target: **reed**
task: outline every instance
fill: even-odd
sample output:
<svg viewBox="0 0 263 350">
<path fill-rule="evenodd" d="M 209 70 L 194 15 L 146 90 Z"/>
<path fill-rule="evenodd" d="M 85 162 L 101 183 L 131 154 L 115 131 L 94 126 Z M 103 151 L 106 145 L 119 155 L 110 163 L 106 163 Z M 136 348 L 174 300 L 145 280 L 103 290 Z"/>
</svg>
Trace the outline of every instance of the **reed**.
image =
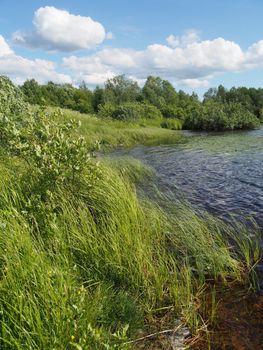
<svg viewBox="0 0 263 350">
<path fill-rule="evenodd" d="M 100 178 L 90 188 L 89 177 L 83 176 L 76 192 L 67 186 L 60 185 L 48 203 L 42 202 L 42 208 L 35 208 L 35 221 L 39 210 L 46 226 L 37 226 L 24 211 L 25 196 L 23 192 L 23 162 L 16 164 L 1 159 L 1 172 L 9 175 L 1 177 L 0 184 L 0 312 L 0 343 L 2 349 L 129 349 L 129 343 L 144 326 L 144 319 L 153 317 L 157 309 L 170 307 L 175 318 L 183 317 L 192 330 L 197 329 L 202 323 L 197 306 L 197 301 L 207 279 L 226 281 L 236 279 L 241 280 L 243 273 L 251 268 L 255 258 L 249 236 L 243 228 L 242 241 L 235 249 L 225 237 L 229 236 L 237 242 L 241 241 L 239 232 L 208 215 L 203 216 L 184 205 L 175 203 L 164 208 L 143 196 L 138 196 L 135 184 L 142 181 L 145 175 L 150 182 L 151 171 L 134 160 L 122 159 L 113 163 L 108 159 L 100 163 Z M 216 318 L 213 309 L 210 317 Z M 50 207 L 57 209 L 51 214 Z"/>
</svg>

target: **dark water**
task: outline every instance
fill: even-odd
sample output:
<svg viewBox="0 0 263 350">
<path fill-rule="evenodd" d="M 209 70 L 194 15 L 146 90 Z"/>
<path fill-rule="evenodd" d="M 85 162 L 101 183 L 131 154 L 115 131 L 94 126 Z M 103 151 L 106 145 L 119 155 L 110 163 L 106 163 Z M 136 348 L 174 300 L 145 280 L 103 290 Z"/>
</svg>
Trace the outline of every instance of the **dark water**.
<svg viewBox="0 0 263 350">
<path fill-rule="evenodd" d="M 209 211 L 223 219 L 230 220 L 234 215 L 238 218 L 252 216 L 263 229 L 263 127 L 259 130 L 246 132 L 210 133 L 187 133 L 187 142 L 177 145 L 167 145 L 150 147 L 140 146 L 128 151 L 118 151 L 117 155 L 128 155 L 139 159 L 147 163 L 156 170 L 159 185 L 164 191 L 182 194 L 192 205 Z"/>
</svg>

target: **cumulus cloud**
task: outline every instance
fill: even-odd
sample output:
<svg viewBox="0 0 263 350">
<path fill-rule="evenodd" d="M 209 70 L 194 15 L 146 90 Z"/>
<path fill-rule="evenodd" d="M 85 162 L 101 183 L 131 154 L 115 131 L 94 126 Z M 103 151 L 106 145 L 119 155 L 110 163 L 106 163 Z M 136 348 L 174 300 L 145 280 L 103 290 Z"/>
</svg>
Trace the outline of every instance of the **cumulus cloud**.
<svg viewBox="0 0 263 350">
<path fill-rule="evenodd" d="M 107 32 L 105 38 L 111 40 L 109 39 L 114 39 L 114 34 L 111 32 Z"/>
<path fill-rule="evenodd" d="M 71 83 L 72 81 L 71 77 L 65 74 L 59 73 L 56 70 L 56 66 L 53 62 L 46 60 L 41 59 L 37 59 L 31 60 L 15 54 L 6 42 L 4 38 L 0 34 L 0 69 L 1 75 L 6 75 L 10 77 L 15 83 L 20 84 L 24 82 L 25 80 L 33 78 L 42 83 L 46 82 L 50 80 L 60 83 Z"/>
<path fill-rule="evenodd" d="M 13 34 L 13 42 L 31 48 L 43 48 L 49 50 L 70 52 L 71 51 L 82 49 L 91 49 L 102 43 L 106 39 L 112 38 L 112 32 L 106 33 L 102 24 L 88 17 L 72 14 L 65 10 L 61 10 L 52 6 L 40 7 L 35 13 L 33 21 L 34 29 L 33 31 L 29 33 L 18 31 Z"/>
<path fill-rule="evenodd" d="M 210 83 L 209 80 L 205 79 L 185 79 L 177 81 L 177 84 L 180 85 L 188 86 L 192 88 L 198 88 L 202 87 L 204 88 L 208 87 Z"/>
<path fill-rule="evenodd" d="M 30 60 L 20 56 L 14 55 L 4 57 L 0 57 L 0 70 L 2 75 L 6 75 L 10 77 L 15 83 L 19 84 L 23 83 L 26 79 L 34 79 L 41 83 L 44 83 L 48 81 L 51 81 L 59 83 L 71 83 L 72 81 L 71 77 L 65 74 L 58 73 L 56 70 L 56 67 L 54 63 L 50 61 L 39 59 Z"/>
<path fill-rule="evenodd" d="M 208 86 L 210 79 L 216 74 L 231 71 L 237 71 L 247 68 L 248 60 L 255 62 L 254 56 L 259 57 L 263 52 L 263 44 L 255 44 L 249 48 L 247 52 L 243 52 L 239 45 L 234 42 L 219 38 L 212 40 L 207 40 L 201 41 L 199 37 L 193 32 L 189 32 L 176 40 L 176 36 L 168 36 L 171 45 L 155 44 L 150 45 L 143 50 L 139 50 L 115 48 L 106 48 L 98 51 L 95 54 L 83 57 L 71 56 L 64 59 L 64 66 L 71 70 L 80 80 L 87 79 L 87 82 L 96 81 L 96 77 L 109 76 L 119 74 L 123 74 L 134 77 L 139 80 L 142 80 L 149 75 L 158 75 L 166 79 L 195 88 Z M 98 79 L 98 84 L 101 79 Z"/>
<path fill-rule="evenodd" d="M 12 54 L 13 52 L 7 43 L 2 35 L 0 35 L 0 57 L 6 56 Z"/>
<path fill-rule="evenodd" d="M 184 47 L 195 42 L 196 42 L 200 41 L 199 32 L 195 30 L 186 30 L 182 36 L 176 36 L 172 34 L 167 37 L 166 40 L 169 46 L 173 47 L 173 48 L 181 46 L 182 47 Z"/>
<path fill-rule="evenodd" d="M 263 40 L 254 43 L 244 51 L 236 42 L 219 37 L 212 40 L 201 40 L 197 31 L 186 31 L 182 36 L 169 35 L 166 40 L 166 44 L 151 44 L 141 50 L 108 47 L 98 50 L 92 54 L 81 56 L 71 55 L 64 58 L 60 69 L 66 71 L 70 75 L 58 73 L 56 65 L 50 61 L 37 59 L 31 60 L 15 55 L 5 40 L 0 35 L 0 71 L 13 77 L 22 80 L 32 77 L 41 82 L 49 80 L 60 82 L 71 82 L 76 84 L 84 80 L 90 86 L 101 85 L 108 79 L 116 75 L 123 74 L 142 85 L 148 75 L 156 75 L 169 80 L 177 86 L 185 86 L 193 88 L 204 88 L 209 86 L 211 80 L 217 75 L 229 72 L 236 72 L 263 67 Z M 45 39 L 50 48 L 74 48 L 70 44 L 75 34 L 65 39 L 59 39 L 59 30 L 55 36 Z M 37 16 L 35 23 L 36 32 L 45 33 L 44 26 L 36 23 L 42 23 Z M 73 45 L 79 45 L 83 47 L 88 39 L 80 37 Z M 58 10 L 52 7 L 42 8 L 45 12 L 47 8 L 65 13 L 69 16 L 80 17 L 71 15 L 66 11 Z M 28 39 L 27 37 L 17 33 L 17 37 L 21 36 L 20 41 Z M 63 23 L 60 28 L 67 25 Z M 104 33 L 104 38 L 108 35 Z"/>
<path fill-rule="evenodd" d="M 247 68 L 262 67 L 263 65 L 263 40 L 261 40 L 257 42 L 250 46 L 245 54 Z"/>
</svg>

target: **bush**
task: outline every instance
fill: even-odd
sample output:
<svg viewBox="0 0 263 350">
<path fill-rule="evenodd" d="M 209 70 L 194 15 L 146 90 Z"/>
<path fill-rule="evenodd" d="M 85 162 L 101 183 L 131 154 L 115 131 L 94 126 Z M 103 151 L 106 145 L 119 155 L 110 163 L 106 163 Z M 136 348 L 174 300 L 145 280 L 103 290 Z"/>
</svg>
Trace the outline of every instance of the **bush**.
<svg viewBox="0 0 263 350">
<path fill-rule="evenodd" d="M 106 103 L 104 104 L 100 104 L 98 107 L 98 116 L 101 118 L 112 118 L 116 110 L 116 106 L 110 103 Z"/>
<path fill-rule="evenodd" d="M 155 119 L 163 117 L 161 113 L 155 106 L 145 103 L 132 102 L 128 102 L 117 106 L 115 106 L 109 103 L 103 104 L 105 105 L 100 105 L 99 110 L 99 117 L 105 118 L 109 117 L 116 120 L 127 121 L 135 121 L 141 119 Z"/>
<path fill-rule="evenodd" d="M 184 109 L 180 107 L 178 107 L 174 105 L 165 105 L 167 106 L 163 106 L 161 110 L 164 117 L 167 118 L 177 118 L 181 120 L 184 120 L 186 116 L 186 113 Z"/>
<path fill-rule="evenodd" d="M 112 115 L 112 118 L 117 120 L 126 121 L 133 121 L 137 120 L 141 118 L 141 113 L 142 111 L 139 103 L 128 103 L 130 102 L 123 104 L 116 107 L 116 109 Z"/>
<path fill-rule="evenodd" d="M 184 123 L 184 128 L 189 129 L 197 130 L 214 131 L 231 130 L 238 129 L 251 129 L 259 127 L 260 123 L 257 117 L 250 112 L 244 107 L 238 103 L 224 103 L 216 102 L 209 100 L 203 104 L 197 104 L 190 109 Z"/>
<path fill-rule="evenodd" d="M 52 82 L 49 82 L 45 85 L 40 85 L 33 79 L 26 81 L 20 88 L 24 95 L 26 100 L 31 104 L 36 105 L 41 105 L 57 107 L 66 108 L 79 111 L 81 113 L 92 113 L 94 112 L 92 104 L 93 93 L 88 89 L 84 83 L 78 88 L 74 87 L 70 84 L 56 84 Z"/>
<path fill-rule="evenodd" d="M 84 176 L 87 189 L 92 186 L 97 178 L 99 171 L 97 166 L 93 159 L 93 153 L 91 148 L 89 148 L 83 137 L 76 136 L 76 131 L 77 123 L 72 121 L 66 122 L 58 122 L 57 120 L 61 119 L 60 112 L 49 114 L 42 109 L 39 109 L 33 112 L 23 110 L 24 103 L 23 100 L 16 99 L 17 93 L 16 89 L 7 81 L 7 93 L 8 99 L 3 101 L 10 106 L 7 110 L 8 115 L 0 114 L 0 145 L 5 153 L 10 157 L 18 157 L 23 162 L 24 166 L 23 176 L 21 178 L 21 190 L 24 197 L 23 210 L 26 215 L 30 220 L 38 222 L 38 229 L 40 224 L 45 228 L 45 219 L 49 214 L 54 215 L 57 210 L 57 204 L 51 206 L 51 200 L 59 188 L 65 188 L 78 193 L 79 188 Z M 13 111 L 21 105 L 21 111 L 18 111 L 14 116 Z"/>
<path fill-rule="evenodd" d="M 181 130 L 182 128 L 182 124 L 180 120 L 173 118 L 172 119 L 168 119 L 162 122 L 161 125 L 162 128 L 173 130 Z"/>
<path fill-rule="evenodd" d="M 142 117 L 146 119 L 158 119 L 162 117 L 162 114 L 158 108 L 153 105 L 146 103 L 142 103 L 141 106 L 143 111 L 142 113 Z"/>
<path fill-rule="evenodd" d="M 225 111 L 229 117 L 228 123 L 226 127 L 230 130 L 239 129 L 249 129 L 258 128 L 260 125 L 260 120 L 252 113 L 239 103 L 230 103 L 224 105 Z"/>
<path fill-rule="evenodd" d="M 2 120 L 3 116 L 7 117 L 11 115 L 14 116 L 18 116 L 28 110 L 28 104 L 24 101 L 23 96 L 20 90 L 14 86 L 14 85 L 9 78 L 2 76 L 0 76 L 0 116 Z"/>
</svg>

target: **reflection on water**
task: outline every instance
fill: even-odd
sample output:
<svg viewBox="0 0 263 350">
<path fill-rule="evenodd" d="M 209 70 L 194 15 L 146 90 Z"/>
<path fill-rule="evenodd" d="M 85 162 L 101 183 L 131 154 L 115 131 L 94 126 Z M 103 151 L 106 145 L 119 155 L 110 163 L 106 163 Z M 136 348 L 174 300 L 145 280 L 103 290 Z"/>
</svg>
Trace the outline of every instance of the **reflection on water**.
<svg viewBox="0 0 263 350">
<path fill-rule="evenodd" d="M 115 155 L 129 155 L 147 162 L 156 170 L 159 184 L 164 191 L 180 192 L 195 206 L 212 212 L 225 219 L 229 219 L 232 215 L 253 216 L 263 228 L 263 128 L 257 131 L 225 133 L 193 133 L 187 132 L 188 141 L 178 145 L 169 145 L 149 147 L 140 146 L 131 150 L 119 151 Z"/>
</svg>

